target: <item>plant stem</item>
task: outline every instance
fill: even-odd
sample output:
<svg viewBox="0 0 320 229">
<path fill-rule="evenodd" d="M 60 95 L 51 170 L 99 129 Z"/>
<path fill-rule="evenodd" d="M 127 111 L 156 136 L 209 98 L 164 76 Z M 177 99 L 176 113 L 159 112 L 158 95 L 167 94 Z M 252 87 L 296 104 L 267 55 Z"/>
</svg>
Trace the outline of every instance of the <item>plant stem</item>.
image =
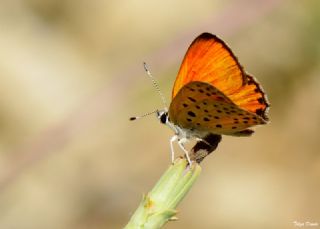
<svg viewBox="0 0 320 229">
<path fill-rule="evenodd" d="M 190 189 L 201 172 L 201 168 L 198 164 L 194 162 L 191 167 L 187 166 L 188 164 L 185 158 L 178 158 L 166 171 L 154 187 L 151 192 L 144 196 L 140 204 L 131 218 L 129 222 L 125 227 L 125 229 L 138 229 L 142 228 L 147 229 L 153 229 L 160 228 L 168 221 L 177 219 L 176 215 L 177 211 L 175 210 L 176 206 L 180 203 Z"/>
</svg>

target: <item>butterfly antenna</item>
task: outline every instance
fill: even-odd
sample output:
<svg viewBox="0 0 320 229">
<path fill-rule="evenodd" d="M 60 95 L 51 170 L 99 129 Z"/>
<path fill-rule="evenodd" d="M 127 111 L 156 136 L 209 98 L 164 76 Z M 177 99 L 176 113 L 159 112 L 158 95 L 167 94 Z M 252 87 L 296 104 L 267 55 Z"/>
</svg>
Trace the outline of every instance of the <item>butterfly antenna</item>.
<svg viewBox="0 0 320 229">
<path fill-rule="evenodd" d="M 129 118 L 130 121 L 133 121 L 147 116 L 155 113 L 159 111 L 157 110 L 150 112 L 144 114 L 140 116 L 134 116 Z"/>
<path fill-rule="evenodd" d="M 167 105 L 166 100 L 164 96 L 159 87 L 159 85 L 155 78 L 152 75 L 148 68 L 147 64 L 144 61 L 143 66 L 144 64 L 144 68 L 146 72 L 152 81 L 153 85 L 157 91 L 162 101 L 162 102 L 166 109 L 167 109 Z"/>
</svg>

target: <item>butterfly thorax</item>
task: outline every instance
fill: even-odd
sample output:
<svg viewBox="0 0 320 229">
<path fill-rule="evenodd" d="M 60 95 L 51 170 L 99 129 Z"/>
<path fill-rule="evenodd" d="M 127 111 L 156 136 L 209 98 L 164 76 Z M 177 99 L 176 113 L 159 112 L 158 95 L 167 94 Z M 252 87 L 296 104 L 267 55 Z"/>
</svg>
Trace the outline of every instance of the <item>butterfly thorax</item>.
<svg viewBox="0 0 320 229">
<path fill-rule="evenodd" d="M 193 128 L 189 129 L 188 128 L 184 128 L 170 121 L 169 113 L 168 113 L 167 109 L 163 109 L 165 110 L 161 110 L 157 111 L 157 117 L 160 121 L 161 123 L 166 125 L 171 129 L 174 131 L 175 135 L 177 135 L 179 140 L 185 140 L 193 138 L 201 139 L 205 137 L 208 133 L 208 132 L 201 131 L 197 131 L 197 130 Z"/>
</svg>

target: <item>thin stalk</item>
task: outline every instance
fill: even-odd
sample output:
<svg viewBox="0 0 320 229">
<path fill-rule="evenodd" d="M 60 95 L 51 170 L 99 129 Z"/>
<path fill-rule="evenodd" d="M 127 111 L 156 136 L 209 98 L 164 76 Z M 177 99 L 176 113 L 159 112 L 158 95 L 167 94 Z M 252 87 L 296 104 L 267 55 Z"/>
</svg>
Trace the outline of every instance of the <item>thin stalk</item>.
<svg viewBox="0 0 320 229">
<path fill-rule="evenodd" d="M 152 229 L 161 228 L 164 224 L 170 220 L 177 220 L 176 216 L 177 212 L 176 208 L 191 188 L 202 170 L 198 163 L 194 162 L 191 167 L 189 167 L 186 159 L 178 158 L 166 171 L 150 192 L 144 196 L 138 207 L 128 223 L 125 227 L 125 229 Z"/>
</svg>

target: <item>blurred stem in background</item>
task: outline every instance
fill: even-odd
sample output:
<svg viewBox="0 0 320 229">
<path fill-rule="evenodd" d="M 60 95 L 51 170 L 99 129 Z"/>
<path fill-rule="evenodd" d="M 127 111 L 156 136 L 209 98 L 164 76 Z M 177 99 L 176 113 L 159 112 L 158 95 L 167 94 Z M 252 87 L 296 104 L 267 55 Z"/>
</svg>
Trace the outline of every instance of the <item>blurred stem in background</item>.
<svg viewBox="0 0 320 229">
<path fill-rule="evenodd" d="M 198 163 L 193 163 L 191 167 L 189 167 L 186 159 L 179 158 L 175 160 L 174 164 L 169 167 L 154 187 L 151 192 L 144 196 L 139 206 L 124 229 L 153 228 L 161 228 L 164 224 L 170 220 L 176 220 L 177 209 L 176 211 L 175 209 L 191 188 L 202 170 Z"/>
</svg>

